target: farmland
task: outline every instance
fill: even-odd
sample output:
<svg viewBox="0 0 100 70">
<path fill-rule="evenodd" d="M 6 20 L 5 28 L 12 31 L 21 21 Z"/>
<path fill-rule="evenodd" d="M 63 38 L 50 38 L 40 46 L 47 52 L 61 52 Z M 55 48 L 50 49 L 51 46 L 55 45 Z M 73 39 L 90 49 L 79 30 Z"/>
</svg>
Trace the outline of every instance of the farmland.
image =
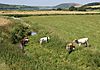
<svg viewBox="0 0 100 70">
<path fill-rule="evenodd" d="M 4 64 L 4 68 L 1 69 L 10 70 L 49 70 L 100 70 L 100 45 L 99 47 L 100 35 L 100 15 L 55 15 L 51 15 L 49 16 L 34 16 L 24 17 L 20 17 L 21 20 L 19 20 L 11 19 L 10 17 L 7 17 L 7 22 L 9 18 L 10 23 L 12 21 L 13 24 L 11 24 L 7 26 L 1 26 L 0 29 L 3 32 L 0 32 L 1 37 L 2 37 L 6 40 L 1 44 L 0 45 L 0 56 L 0 60 L 2 60 L 0 67 L 3 67 Z M 31 25 L 30 30 L 33 30 L 37 32 L 37 35 L 33 36 L 29 36 L 29 42 L 25 48 L 25 54 L 21 53 L 19 48 L 18 47 L 17 48 L 18 44 L 12 45 L 9 40 L 10 34 L 9 32 L 18 24 L 22 24 L 20 23 Z M 83 37 L 87 37 L 89 38 L 89 42 L 91 45 L 91 47 L 86 47 L 80 46 L 82 47 L 77 46 L 75 51 L 70 54 L 69 55 L 65 48 L 66 43 L 78 38 L 82 38 Z M 38 41 L 39 39 L 40 38 L 44 36 L 50 36 L 51 39 L 49 43 L 46 43 L 42 45 L 40 45 Z M 8 36 L 4 37 L 4 35 L 3 37 L 4 31 L 6 35 L 8 31 Z M 3 47 L 1 47 L 1 46 L 5 46 Z M 6 38 L 7 37 L 9 38 Z"/>
<path fill-rule="evenodd" d="M 75 14 L 80 14 L 78 15 L 82 14 L 84 15 L 85 14 L 100 14 L 100 12 L 90 11 L 85 12 L 87 11 L 83 12 L 84 11 L 56 11 L 50 10 L 52 11 L 0 11 L 0 15 L 46 15 L 44 14 L 49 15 L 53 15 L 51 14 L 56 15 L 62 15 L 60 14 L 64 15 Z"/>
</svg>

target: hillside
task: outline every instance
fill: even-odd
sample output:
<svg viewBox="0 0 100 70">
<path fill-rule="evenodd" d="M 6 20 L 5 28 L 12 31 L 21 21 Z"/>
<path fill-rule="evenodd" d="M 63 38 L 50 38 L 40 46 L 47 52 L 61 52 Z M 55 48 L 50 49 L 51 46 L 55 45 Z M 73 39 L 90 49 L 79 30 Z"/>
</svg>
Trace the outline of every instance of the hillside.
<svg viewBox="0 0 100 70">
<path fill-rule="evenodd" d="M 19 5 L 14 5 L 4 4 L 0 4 L 0 10 L 39 10 L 39 8 L 34 6 L 35 7 L 31 6 Z"/>
<path fill-rule="evenodd" d="M 60 4 L 56 6 L 32 6 L 18 5 L 14 5 L 4 4 L 0 4 L 0 10 L 48 10 L 53 9 L 62 8 L 63 9 L 68 8 L 72 6 L 77 6 L 81 4 L 73 3 L 63 3 L 61 4 Z"/>
<path fill-rule="evenodd" d="M 80 7 L 81 4 L 75 3 L 64 3 L 54 6 L 33 6 L 19 5 L 14 5 L 4 4 L 0 4 L 0 10 L 49 10 L 61 8 L 62 9 L 67 9 L 72 6 L 79 7 Z M 87 9 L 93 9 L 94 8 L 99 9 L 100 7 L 100 2 L 92 2 L 94 3 L 89 3 L 81 6 L 81 8 L 87 8 L 85 9 L 89 8 Z"/>
<path fill-rule="evenodd" d="M 81 4 L 75 3 L 64 3 L 60 4 L 56 6 L 52 7 L 55 8 L 64 8 L 62 9 L 68 8 L 72 6 L 79 6 Z"/>
<path fill-rule="evenodd" d="M 94 3 L 89 3 L 82 6 L 93 6 L 100 5 L 100 2 L 92 2 Z"/>
<path fill-rule="evenodd" d="M 82 6 L 84 8 L 90 8 L 90 9 L 94 8 L 95 10 L 95 8 L 100 9 L 100 2 L 92 2 L 94 3 L 89 3 Z"/>
</svg>

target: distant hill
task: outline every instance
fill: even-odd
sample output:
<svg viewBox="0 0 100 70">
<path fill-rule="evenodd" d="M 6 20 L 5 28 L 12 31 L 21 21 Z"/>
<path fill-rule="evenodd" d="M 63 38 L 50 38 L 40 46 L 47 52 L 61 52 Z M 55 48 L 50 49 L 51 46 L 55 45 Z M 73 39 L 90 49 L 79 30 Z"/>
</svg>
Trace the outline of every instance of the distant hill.
<svg viewBox="0 0 100 70">
<path fill-rule="evenodd" d="M 3 4 L 0 3 L 0 10 L 39 10 L 39 8 L 34 6 L 35 7 L 31 6 L 19 5 L 15 5 Z"/>
<path fill-rule="evenodd" d="M 80 7 L 83 8 L 90 10 L 100 10 L 100 2 L 93 2 L 91 3 L 86 4 L 82 6 Z"/>
<path fill-rule="evenodd" d="M 100 2 L 92 2 L 94 3 L 90 3 L 83 5 L 83 7 L 88 6 L 93 6 L 100 5 Z"/>
<path fill-rule="evenodd" d="M 54 6 L 33 6 L 19 5 L 14 5 L 4 4 L 0 3 L 0 10 L 48 10 L 61 8 L 62 9 L 67 9 L 72 6 L 80 6 L 82 4 L 74 3 L 64 3 Z M 89 9 L 94 8 L 92 9 L 96 8 L 96 9 L 100 8 L 100 2 L 92 2 L 94 3 L 89 3 L 81 6 L 83 9 L 83 7 L 87 9 L 88 8 Z"/>
<path fill-rule="evenodd" d="M 64 8 L 62 9 L 67 8 L 68 8 L 72 6 L 79 6 L 81 4 L 75 3 L 63 3 L 61 4 L 60 4 L 56 6 L 52 7 L 55 8 Z"/>
<path fill-rule="evenodd" d="M 92 2 L 94 3 L 89 3 L 82 6 L 82 7 L 86 8 L 91 7 L 91 8 L 100 7 L 100 2 Z"/>
<path fill-rule="evenodd" d="M 68 8 L 72 6 L 77 6 L 81 4 L 75 3 L 64 3 L 54 6 L 32 6 L 20 5 L 16 5 L 2 4 L 0 2 L 0 10 L 48 10 L 60 8 L 63 9 Z"/>
</svg>

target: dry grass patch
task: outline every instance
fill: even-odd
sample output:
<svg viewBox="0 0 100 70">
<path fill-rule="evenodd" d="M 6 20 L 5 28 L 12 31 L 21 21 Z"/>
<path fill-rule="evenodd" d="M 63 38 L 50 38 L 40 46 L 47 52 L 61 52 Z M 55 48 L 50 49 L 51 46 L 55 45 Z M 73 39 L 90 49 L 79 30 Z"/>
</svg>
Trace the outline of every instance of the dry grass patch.
<svg viewBox="0 0 100 70">
<path fill-rule="evenodd" d="M 6 14 L 10 15 L 14 14 L 23 15 L 42 15 L 40 14 L 44 15 L 42 14 L 49 14 L 47 15 L 52 14 L 99 14 L 100 12 L 91 12 L 93 11 L 89 12 L 83 11 L 85 12 L 81 11 L 0 11 L 0 14 L 3 15 L 8 15 Z"/>
<path fill-rule="evenodd" d="M 11 21 L 10 20 L 3 17 L 0 17 L 0 26 L 3 26 L 11 23 Z"/>
<path fill-rule="evenodd" d="M 88 7 L 95 8 L 100 8 L 100 5 L 95 5 L 97 6 L 87 6 L 88 9 Z"/>
</svg>

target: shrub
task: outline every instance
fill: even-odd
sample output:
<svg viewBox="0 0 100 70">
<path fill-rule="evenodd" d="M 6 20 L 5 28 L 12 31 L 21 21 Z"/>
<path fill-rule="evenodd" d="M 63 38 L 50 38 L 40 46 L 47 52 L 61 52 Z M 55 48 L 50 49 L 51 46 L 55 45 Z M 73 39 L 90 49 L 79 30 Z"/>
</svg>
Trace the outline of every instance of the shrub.
<svg viewBox="0 0 100 70">
<path fill-rule="evenodd" d="M 81 7 L 77 8 L 77 11 L 86 11 L 86 9 Z"/>
<path fill-rule="evenodd" d="M 71 11 L 76 11 L 78 9 L 76 8 L 73 6 L 72 6 L 68 9 Z"/>
<path fill-rule="evenodd" d="M 13 44 L 18 43 L 23 37 L 27 35 L 28 27 L 25 26 L 21 24 L 20 24 L 16 26 L 12 29 L 11 34 L 11 40 Z"/>
<path fill-rule="evenodd" d="M 58 11 L 59 9 L 59 11 L 63 9 L 61 8 L 57 8 Z"/>
</svg>

